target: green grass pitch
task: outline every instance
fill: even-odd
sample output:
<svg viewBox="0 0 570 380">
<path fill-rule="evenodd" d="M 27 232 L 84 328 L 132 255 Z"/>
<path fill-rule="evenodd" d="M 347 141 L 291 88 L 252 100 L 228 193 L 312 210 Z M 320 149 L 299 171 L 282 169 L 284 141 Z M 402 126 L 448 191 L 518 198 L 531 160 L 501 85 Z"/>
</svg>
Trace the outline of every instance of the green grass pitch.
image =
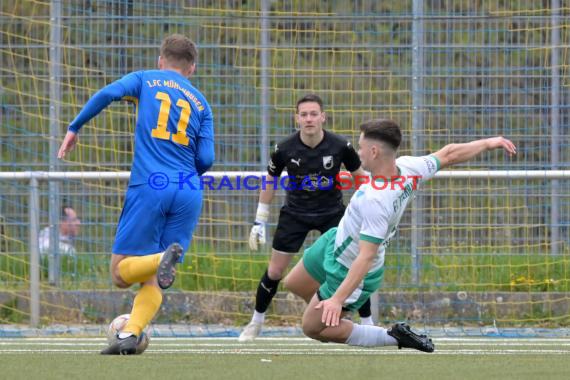
<svg viewBox="0 0 570 380">
<path fill-rule="evenodd" d="M 4 379 L 61 379 L 65 378 L 106 379 L 282 379 L 306 378 L 311 379 L 474 379 L 567 379 L 570 354 L 570 338 L 511 338 L 435 338 L 436 353 L 426 354 L 411 350 L 399 350 L 395 347 L 373 348 L 359 348 L 336 344 L 324 344 L 303 338 L 262 338 L 251 344 L 241 344 L 234 338 L 152 338 L 150 347 L 142 356 L 116 357 L 99 356 L 98 351 L 105 346 L 104 338 L 2 338 L 0 342 L 0 366 Z"/>
</svg>

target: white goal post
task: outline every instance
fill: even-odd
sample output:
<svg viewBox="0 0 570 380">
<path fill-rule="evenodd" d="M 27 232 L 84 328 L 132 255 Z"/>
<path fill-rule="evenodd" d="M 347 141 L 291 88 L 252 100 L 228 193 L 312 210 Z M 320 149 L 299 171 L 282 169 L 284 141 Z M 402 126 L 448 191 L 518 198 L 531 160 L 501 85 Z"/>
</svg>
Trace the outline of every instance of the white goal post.
<svg viewBox="0 0 570 380">
<path fill-rule="evenodd" d="M 518 179 L 561 179 L 570 178 L 570 170 L 453 170 L 451 171 L 441 171 L 436 174 L 437 178 L 447 179 L 452 178 L 471 178 Z M 127 180 L 131 173 L 127 171 L 112 172 L 74 171 L 66 172 L 60 171 L 56 172 L 38 171 L 19 171 L 17 172 L 0 172 L 0 180 L 30 180 L 34 178 L 38 180 L 93 179 L 101 179 L 105 180 L 120 179 Z M 267 175 L 267 172 L 257 171 L 212 171 L 203 174 L 217 179 L 222 178 L 236 179 L 239 176 L 243 177 L 248 176 L 260 176 Z M 288 175 L 284 171 L 283 176 Z"/>
</svg>

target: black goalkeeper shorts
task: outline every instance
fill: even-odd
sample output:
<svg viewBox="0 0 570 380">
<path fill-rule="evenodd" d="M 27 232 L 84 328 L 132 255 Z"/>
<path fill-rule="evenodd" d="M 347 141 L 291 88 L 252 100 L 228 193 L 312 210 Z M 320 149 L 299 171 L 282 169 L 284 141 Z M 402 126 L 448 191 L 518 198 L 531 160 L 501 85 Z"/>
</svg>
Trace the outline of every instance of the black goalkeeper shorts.
<svg viewBox="0 0 570 380">
<path fill-rule="evenodd" d="M 280 212 L 277 227 L 274 235 L 272 248 L 282 252 L 294 254 L 298 252 L 302 246 L 308 234 L 311 230 L 317 230 L 322 234 L 329 230 L 329 229 L 338 225 L 344 213 L 344 209 L 340 209 L 337 213 L 333 214 L 313 216 L 309 216 L 292 213 L 283 207 Z"/>
</svg>

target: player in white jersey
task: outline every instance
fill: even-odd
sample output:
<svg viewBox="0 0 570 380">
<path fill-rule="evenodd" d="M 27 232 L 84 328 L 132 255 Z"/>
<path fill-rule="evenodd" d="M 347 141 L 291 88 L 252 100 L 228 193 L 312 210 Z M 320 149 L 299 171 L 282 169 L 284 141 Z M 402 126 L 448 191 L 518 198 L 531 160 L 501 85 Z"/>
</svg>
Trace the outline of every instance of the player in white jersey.
<svg viewBox="0 0 570 380">
<path fill-rule="evenodd" d="M 303 317 L 302 324 L 303 332 L 311 338 L 325 342 L 334 342 L 360 346 L 384 346 L 391 345 L 416 349 L 426 352 L 434 352 L 434 345 L 429 337 L 414 333 L 406 323 L 397 323 L 389 329 L 376 326 L 359 325 L 341 318 L 344 312 L 356 310 L 370 295 L 380 287 L 383 278 L 385 249 L 389 241 L 394 235 L 404 210 L 421 184 L 434 176 L 439 169 L 458 163 L 465 162 L 486 151 L 501 148 L 511 155 L 516 154 L 516 146 L 510 141 L 502 137 L 483 139 L 461 144 L 450 144 L 429 156 L 417 157 L 406 156 L 397 158 L 397 150 L 401 141 L 401 131 L 396 122 L 389 120 L 372 120 L 360 125 L 359 154 L 364 169 L 370 171 L 368 182 L 355 192 L 337 229 L 331 229 L 305 251 L 303 258 L 284 280 L 286 288 L 308 301 Z"/>
</svg>

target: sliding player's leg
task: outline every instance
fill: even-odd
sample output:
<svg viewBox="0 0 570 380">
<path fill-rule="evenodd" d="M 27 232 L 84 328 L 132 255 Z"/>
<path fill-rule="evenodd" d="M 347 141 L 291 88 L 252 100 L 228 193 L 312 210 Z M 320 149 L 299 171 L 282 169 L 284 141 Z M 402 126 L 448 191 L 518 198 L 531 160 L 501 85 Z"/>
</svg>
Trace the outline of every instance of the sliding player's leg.
<svg viewBox="0 0 570 380">
<path fill-rule="evenodd" d="M 309 258 L 306 265 L 304 260 L 300 260 L 284 279 L 284 287 L 291 292 L 305 300 L 308 304 L 320 286 L 320 282 L 318 281 L 324 282 L 324 271 L 319 263 L 311 263 Z M 363 310 L 367 310 L 370 311 L 370 298 L 367 298 L 364 304 L 358 309 L 361 317 L 361 325 L 374 325 L 370 312 L 367 319 L 363 314 Z M 305 266 L 308 265 L 312 273 L 311 275 Z M 319 266 L 323 273 L 319 275 Z M 303 257 L 309 257 L 311 255 L 308 255 Z"/>
<path fill-rule="evenodd" d="M 318 238 L 310 247 L 305 250 L 302 258 L 291 271 L 284 280 L 285 286 L 288 290 L 302 298 L 308 303 L 317 291 L 321 284 L 325 282 L 326 278 L 326 273 L 324 267 L 324 263 L 325 253 L 327 249 L 334 249 L 334 243 L 337 229 L 334 226 Z"/>
<path fill-rule="evenodd" d="M 306 309 L 303 318 L 303 330 L 306 335 L 314 339 L 325 342 L 335 342 L 358 346 L 381 346 L 396 345 L 400 348 L 404 347 L 417 349 L 426 352 L 433 352 L 434 348 L 431 339 L 424 335 L 415 334 L 406 324 L 396 324 L 390 329 L 375 326 L 356 324 L 346 319 L 341 318 L 339 326 L 327 327 L 322 321 L 322 308 L 316 308 L 320 301 L 331 298 L 343 282 L 348 273 L 348 269 L 331 259 L 334 249 L 330 248 L 324 252 L 323 268 L 326 274 L 324 281 Z M 351 311 L 358 310 L 369 297 L 371 293 L 377 290 L 382 281 L 384 268 L 380 269 L 367 275 L 355 291 L 348 297 L 343 306 L 343 311 Z M 317 261 L 315 251 L 306 252 L 305 264 L 308 268 L 312 260 Z"/>
<path fill-rule="evenodd" d="M 330 342 L 343 343 L 356 346 L 380 346 L 397 345 L 398 341 L 388 334 L 388 330 L 377 326 L 362 325 L 356 324 L 349 320 L 341 318 L 339 325 L 334 327 L 327 327 L 322 321 L 322 309 L 315 308 L 321 300 L 316 293 L 308 305 L 303 316 L 302 326 L 304 334 L 313 339 L 323 342 Z"/>
<path fill-rule="evenodd" d="M 304 260 L 300 260 L 288 274 L 283 281 L 283 284 L 286 289 L 305 300 L 308 304 L 320 285 L 320 284 L 307 270 L 304 264 Z"/>
<path fill-rule="evenodd" d="M 334 327 L 327 327 L 322 321 L 322 308 L 316 308 L 322 298 L 316 293 L 308 305 L 303 316 L 302 326 L 304 334 L 313 339 L 323 342 L 330 342 L 343 343 L 348 345 L 369 347 L 390 346 L 398 346 L 398 348 L 411 348 L 425 352 L 434 352 L 434 346 L 430 338 L 424 335 L 420 335 L 412 331 L 410 327 L 404 323 L 397 323 L 389 329 L 377 326 L 363 325 L 358 324 L 346 319 L 341 319 L 339 325 Z"/>
<path fill-rule="evenodd" d="M 315 220 L 316 223 L 314 228 L 318 230 L 323 234 L 329 231 L 329 230 L 338 226 L 341 220 L 344 215 L 344 208 L 337 213 L 329 216 L 324 217 L 320 217 Z M 374 325 L 371 309 L 371 304 L 368 298 L 365 303 L 358 309 L 359 317 L 360 315 L 360 323 L 366 325 Z M 309 294 L 309 298 L 315 293 L 313 292 Z"/>
</svg>

